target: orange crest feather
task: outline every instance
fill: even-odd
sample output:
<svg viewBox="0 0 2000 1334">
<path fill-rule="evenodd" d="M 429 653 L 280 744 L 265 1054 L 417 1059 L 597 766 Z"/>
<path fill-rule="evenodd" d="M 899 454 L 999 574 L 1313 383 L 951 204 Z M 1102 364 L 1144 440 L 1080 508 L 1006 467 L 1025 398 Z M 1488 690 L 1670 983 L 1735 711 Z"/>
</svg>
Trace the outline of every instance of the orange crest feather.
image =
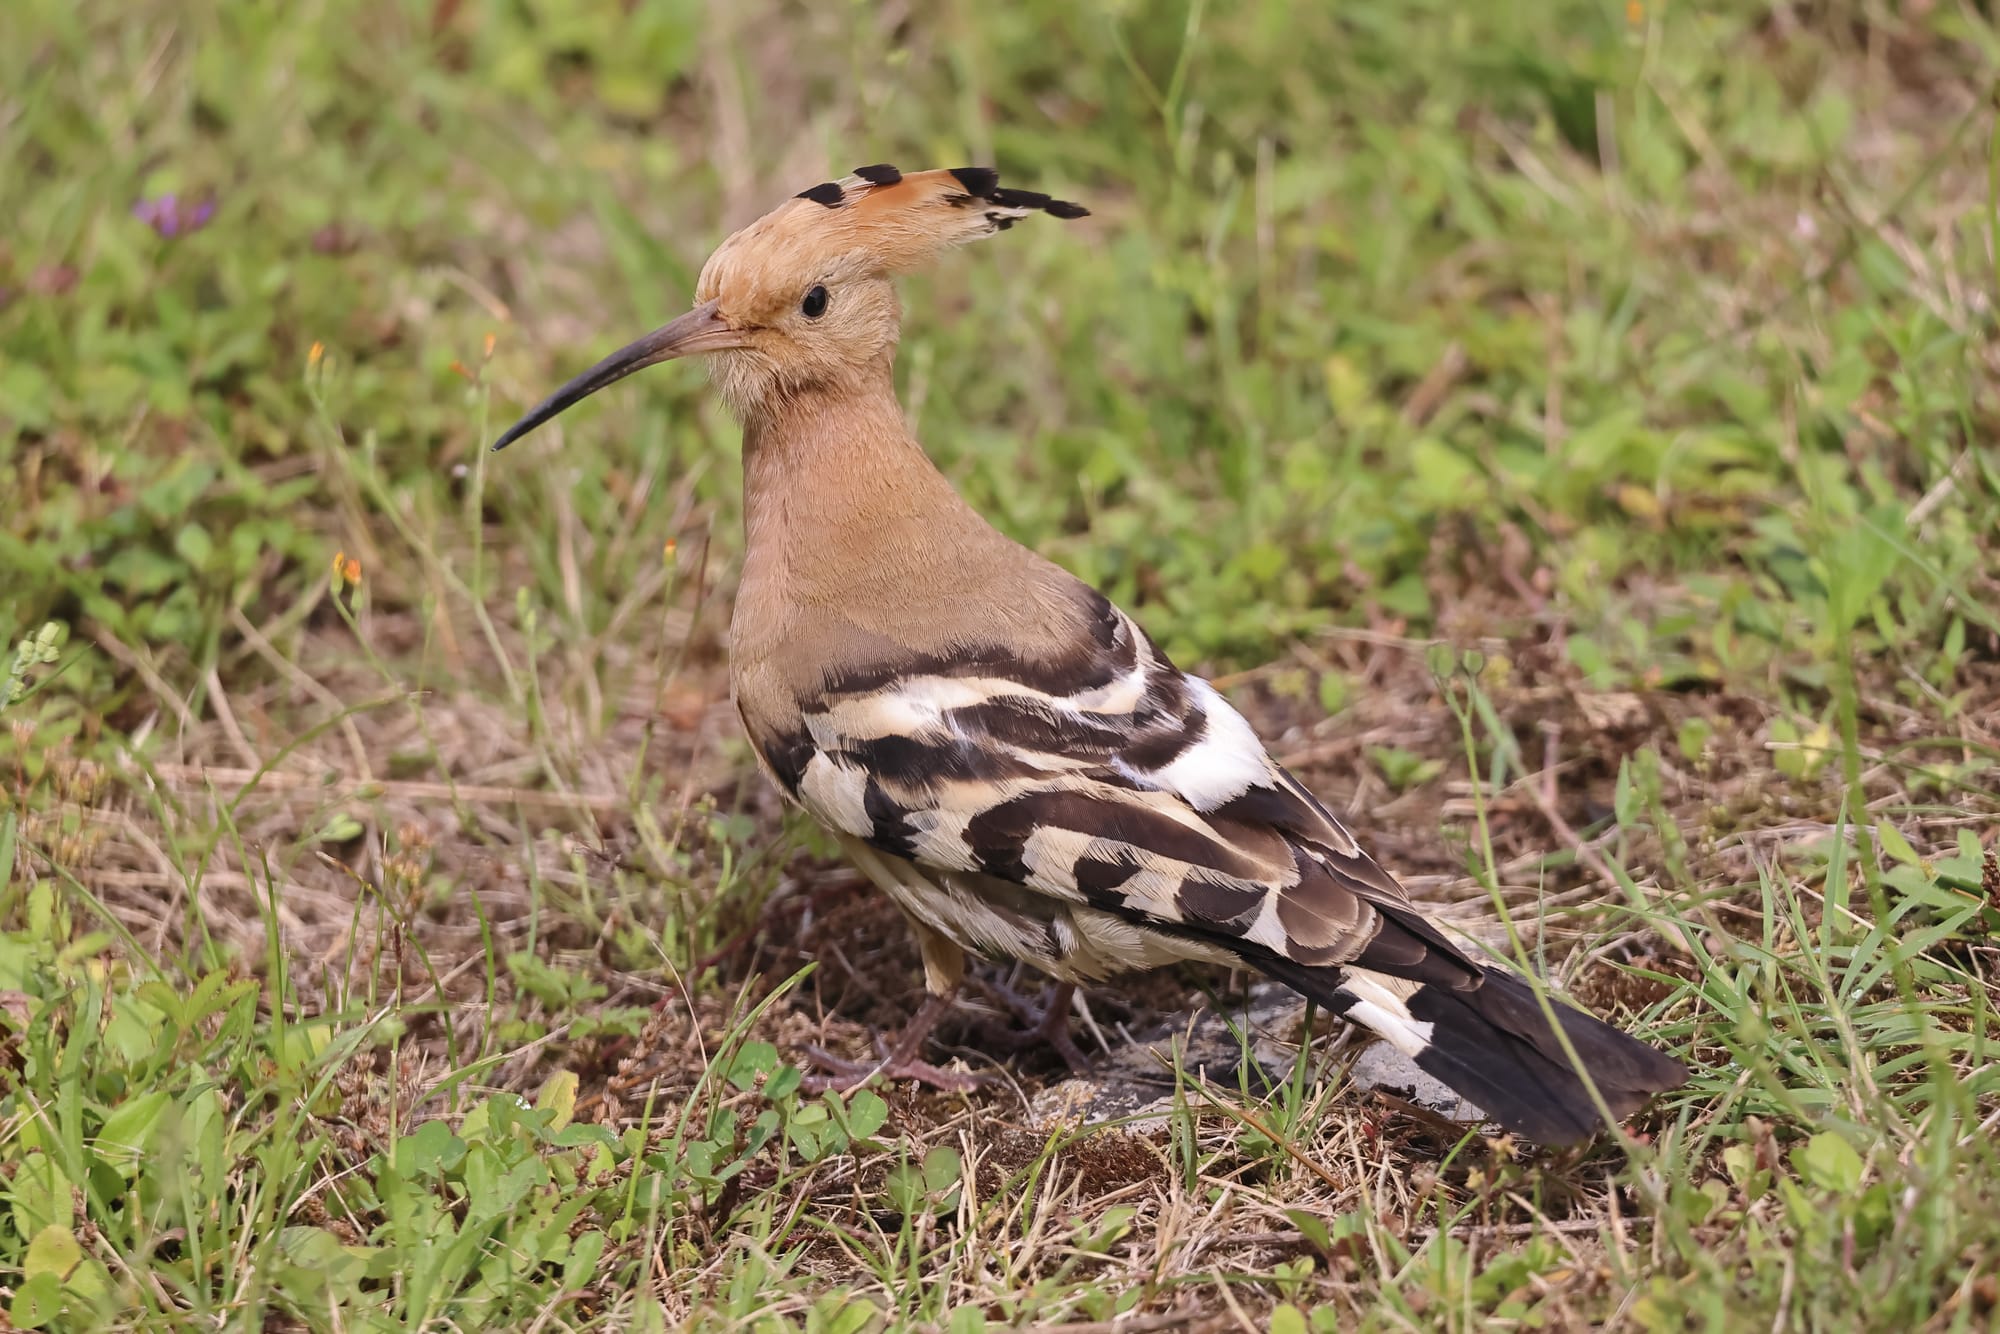
<svg viewBox="0 0 2000 1334">
<path fill-rule="evenodd" d="M 848 177 L 809 188 L 731 237 L 712 258 L 697 296 L 714 296 L 712 277 L 720 262 L 748 262 L 750 253 L 767 263 L 781 258 L 788 272 L 801 262 L 831 272 L 843 269 L 896 274 L 920 267 L 952 247 L 1008 229 L 1016 221 L 1039 211 L 1064 220 L 1087 216 L 1088 209 L 1040 192 L 1000 187 L 996 170 L 975 167 L 904 173 L 887 164 L 858 168 Z"/>
</svg>

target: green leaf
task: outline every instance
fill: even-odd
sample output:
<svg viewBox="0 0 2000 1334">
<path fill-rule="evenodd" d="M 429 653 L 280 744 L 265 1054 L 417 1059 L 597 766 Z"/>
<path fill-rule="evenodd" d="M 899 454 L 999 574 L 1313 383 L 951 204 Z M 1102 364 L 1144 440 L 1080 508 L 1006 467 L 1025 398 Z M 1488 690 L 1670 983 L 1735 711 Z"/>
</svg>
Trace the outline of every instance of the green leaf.
<svg viewBox="0 0 2000 1334">
<path fill-rule="evenodd" d="M 206 1192 L 220 1190 L 224 1179 L 227 1130 L 227 1109 L 219 1091 L 212 1086 L 199 1091 L 184 1109 L 181 1131 L 183 1142 L 193 1159 L 194 1180 L 198 1190 Z"/>
<path fill-rule="evenodd" d="M 1843 1195 L 1852 1193 L 1859 1188 L 1864 1172 L 1864 1164 L 1860 1155 L 1844 1138 L 1833 1132 L 1821 1132 L 1812 1136 L 1804 1146 L 1796 1152 L 1795 1162 L 1801 1173 L 1810 1183 L 1824 1190 Z"/>
<path fill-rule="evenodd" d="M 550 1129 L 559 1131 L 568 1125 L 573 1118 L 580 1080 L 576 1072 L 564 1070 L 552 1075 L 538 1093 L 535 1102 L 536 1108 L 551 1112 Z"/>
<path fill-rule="evenodd" d="M 280 1254 L 325 1284 L 338 1286 L 351 1292 L 366 1275 L 378 1248 L 346 1246 L 331 1231 L 311 1226 L 293 1226 L 280 1229 L 278 1240 Z"/>
<path fill-rule="evenodd" d="M 945 1145 L 939 1145 L 932 1148 L 925 1156 L 923 1167 L 923 1178 L 928 1189 L 934 1192 L 942 1192 L 959 1184 L 962 1179 L 962 1160 L 957 1150 Z"/>
<path fill-rule="evenodd" d="M 12 1324 L 23 1329 L 40 1328 L 57 1318 L 63 1306 L 62 1281 L 51 1273 L 41 1273 L 27 1279 L 17 1289 L 9 1310 L 9 1314 Z"/>
<path fill-rule="evenodd" d="M 322 828 L 312 837 L 313 841 L 331 844 L 347 843 L 359 838 L 364 831 L 364 827 L 358 819 L 345 813 L 336 813 L 330 817 Z"/>
<path fill-rule="evenodd" d="M 103 1028 L 104 1044 L 129 1065 L 138 1064 L 152 1054 L 161 1040 L 172 1041 L 172 1033 L 163 1023 L 164 1017 L 159 1011 L 130 996 L 122 998 Z"/>
<path fill-rule="evenodd" d="M 1323 1252 L 1330 1251 L 1332 1240 L 1326 1223 L 1316 1212 L 1303 1209 L 1289 1209 L 1284 1211 L 1285 1217 L 1297 1228 L 1308 1243 Z"/>
<path fill-rule="evenodd" d="M 853 1094 L 847 1106 L 847 1120 L 850 1133 L 857 1138 L 872 1137 L 887 1122 L 888 1106 L 883 1097 L 864 1087 Z"/>
<path fill-rule="evenodd" d="M 175 538 L 174 549 L 181 558 L 198 571 L 206 567 L 213 554 L 213 542 L 205 528 L 197 523 L 188 523 L 181 528 Z"/>
<path fill-rule="evenodd" d="M 1432 437 L 1421 437 L 1410 446 L 1407 456 L 1413 477 L 1408 489 L 1415 504 L 1425 510 L 1457 511 L 1472 505 L 1488 488 L 1478 468 L 1446 444 Z"/>
<path fill-rule="evenodd" d="M 278 1056 L 278 1064 L 287 1074 L 295 1074 L 310 1067 L 331 1043 L 335 1027 L 329 1022 L 316 1020 L 310 1022 L 290 1024 L 285 1028 Z"/>
<path fill-rule="evenodd" d="M 50 1225 L 38 1232 L 30 1243 L 22 1267 L 23 1273 L 31 1279 L 38 1275 L 53 1275 L 59 1283 L 67 1279 L 83 1259 L 83 1251 L 71 1229 L 62 1225 Z"/>
<path fill-rule="evenodd" d="M 74 1187 L 51 1157 L 40 1150 L 31 1150 L 22 1157 L 10 1186 L 10 1206 L 15 1230 L 22 1237 L 31 1238 L 52 1224 L 68 1225 L 74 1219 Z"/>
<path fill-rule="evenodd" d="M 1731 1180 L 1747 1199 L 1754 1201 L 1762 1195 L 1765 1184 L 1758 1169 L 1756 1152 L 1750 1145 L 1738 1143 L 1725 1146 L 1720 1157 Z"/>
<path fill-rule="evenodd" d="M 1883 851 L 1895 861 L 1911 866 L 1921 866 L 1923 860 L 1902 833 L 1885 819 L 1877 822 L 1876 834 Z"/>
<path fill-rule="evenodd" d="M 1636 797 L 1629 758 L 1621 758 L 1615 779 L 1613 809 L 1615 818 L 1620 828 L 1629 828 L 1635 824 L 1638 813 Z"/>
<path fill-rule="evenodd" d="M 512 1211 L 537 1187 L 548 1184 L 549 1174 L 546 1164 L 538 1157 L 530 1157 L 515 1164 L 474 1194 L 472 1187 L 472 1178 L 469 1169 L 467 1175 L 468 1194 L 472 1197 L 470 1216 L 495 1217 Z"/>
<path fill-rule="evenodd" d="M 1811 779 L 1824 767 L 1830 758 L 1833 742 L 1832 731 L 1825 722 L 1816 723 L 1807 731 L 1786 718 L 1773 718 L 1769 728 L 1771 740 L 1776 744 L 1772 754 L 1773 765 L 1786 777 L 1795 780 Z"/>
<path fill-rule="evenodd" d="M 917 1213 L 924 1202 L 925 1190 L 921 1170 L 913 1164 L 902 1163 L 891 1167 L 884 1177 L 883 1192 L 892 1209 L 903 1216 Z"/>
<path fill-rule="evenodd" d="M 564 1269 L 565 1285 L 572 1289 L 580 1288 L 595 1278 L 598 1264 L 606 1245 L 607 1239 L 605 1232 L 592 1230 L 577 1237 L 572 1244 Z"/>
<path fill-rule="evenodd" d="M 826 1334 L 858 1334 L 869 1327 L 881 1317 L 881 1310 L 866 1298 L 836 1297 L 824 1298 L 816 1305 L 815 1314 L 820 1316 L 819 1328 Z"/>
<path fill-rule="evenodd" d="M 1299 1308 L 1289 1303 L 1282 1303 L 1272 1310 L 1268 1328 L 1271 1334 L 1308 1334 L 1308 1325 L 1305 1317 Z"/>
<path fill-rule="evenodd" d="M 1371 746 L 1368 753 L 1388 784 L 1399 792 L 1413 789 L 1429 782 L 1444 771 L 1444 761 L 1425 757 L 1401 747 L 1387 746 Z"/>
<path fill-rule="evenodd" d="M 557 1148 L 571 1148 L 587 1146 L 604 1147 L 615 1150 L 621 1141 L 608 1127 L 599 1124 L 572 1122 L 564 1127 L 551 1138 L 550 1143 Z"/>
<path fill-rule="evenodd" d="M 1136 1216 L 1136 1209 L 1129 1206 L 1120 1206 L 1108 1210 L 1091 1225 L 1079 1230 L 1076 1240 L 1079 1249 L 1092 1254 L 1106 1254 L 1121 1239 L 1130 1233 L 1132 1221 Z"/>
<path fill-rule="evenodd" d="M 779 1057 L 775 1046 L 768 1042 L 754 1041 L 744 1044 L 735 1054 L 729 1066 L 728 1081 L 741 1091 L 748 1092 L 755 1088 L 759 1076 L 769 1075 L 779 1066 Z"/>
<path fill-rule="evenodd" d="M 457 1132 L 460 1139 L 469 1144 L 484 1142 L 491 1138 L 491 1100 L 475 1105 L 461 1118 Z"/>
<path fill-rule="evenodd" d="M 178 583 L 187 574 L 187 566 L 181 561 L 144 546 L 133 545 L 121 548 L 103 563 L 102 576 L 106 583 L 118 587 L 133 600 L 161 593 Z"/>
<path fill-rule="evenodd" d="M 1321 710 L 1329 716 L 1340 713 L 1346 706 L 1350 695 L 1350 685 L 1346 676 L 1338 672 L 1328 671 L 1319 676 L 1317 686 L 1317 692 Z"/>
<path fill-rule="evenodd" d="M 540 960 L 527 950 L 508 954 L 505 961 L 509 971 L 519 985 L 552 1010 L 573 1008 L 607 995 L 605 986 L 585 976 Z"/>
<path fill-rule="evenodd" d="M 157 1090 L 128 1100 L 111 1113 L 98 1135 L 95 1146 L 98 1157 L 128 1179 L 136 1175 L 140 1162 L 156 1137 L 162 1117 L 170 1104 L 170 1096 L 165 1090 Z"/>
<path fill-rule="evenodd" d="M 1841 630 L 1853 627 L 1901 561 L 1901 555 L 1887 535 L 1888 530 L 1904 527 L 1901 517 L 1890 510 L 1853 521 L 1855 526 L 1836 536 L 1823 555 L 1829 617 Z"/>
<path fill-rule="evenodd" d="M 441 1120 L 432 1120 L 424 1123 L 398 1141 L 395 1151 L 395 1167 L 399 1174 L 411 1178 L 433 1178 L 457 1168 L 467 1155 L 467 1144 Z"/>
<path fill-rule="evenodd" d="M 809 1163 L 817 1162 L 827 1153 L 828 1138 L 821 1128 L 810 1124 L 793 1124 L 787 1128 L 787 1137 L 802 1160 Z"/>
</svg>

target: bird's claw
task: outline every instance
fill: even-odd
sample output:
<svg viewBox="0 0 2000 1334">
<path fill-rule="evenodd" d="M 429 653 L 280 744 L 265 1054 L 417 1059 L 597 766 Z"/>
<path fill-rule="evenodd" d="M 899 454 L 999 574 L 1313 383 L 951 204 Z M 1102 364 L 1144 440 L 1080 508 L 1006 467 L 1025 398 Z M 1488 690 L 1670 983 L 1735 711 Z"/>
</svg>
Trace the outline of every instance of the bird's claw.
<svg viewBox="0 0 2000 1334">
<path fill-rule="evenodd" d="M 983 1030 L 989 1039 L 1016 1051 L 1044 1043 L 1060 1056 L 1073 1074 L 1088 1075 L 1093 1067 L 1091 1060 L 1076 1043 L 1070 1031 L 1071 988 L 1058 984 L 1042 1004 L 1037 1005 L 1005 984 L 989 983 L 984 986 L 1021 1024 L 1021 1028 L 1011 1029 L 993 1025 Z"/>
<path fill-rule="evenodd" d="M 855 1061 L 837 1057 L 817 1047 L 808 1046 L 802 1050 L 809 1062 L 823 1073 L 806 1075 L 801 1088 L 810 1093 L 851 1091 L 865 1085 L 878 1074 L 889 1080 L 910 1080 L 942 1092 L 971 1093 L 991 1082 L 990 1076 L 945 1069 L 913 1057 L 897 1058 L 887 1050 L 875 1061 Z M 878 1050 L 885 1045 L 878 1036 Z"/>
</svg>

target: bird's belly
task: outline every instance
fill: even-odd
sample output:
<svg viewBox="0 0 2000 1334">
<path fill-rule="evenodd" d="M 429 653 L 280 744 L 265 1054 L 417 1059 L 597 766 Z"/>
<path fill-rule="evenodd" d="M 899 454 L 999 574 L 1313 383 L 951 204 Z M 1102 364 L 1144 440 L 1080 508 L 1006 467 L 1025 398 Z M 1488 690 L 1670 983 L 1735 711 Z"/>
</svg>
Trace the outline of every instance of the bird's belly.
<svg viewBox="0 0 2000 1334">
<path fill-rule="evenodd" d="M 1119 917 L 1084 906 L 1068 907 L 1052 932 L 1060 942 L 1056 957 L 1048 961 L 1030 960 L 1060 981 L 1084 984 L 1098 982 L 1125 973 L 1145 971 L 1185 960 L 1227 963 L 1236 962 L 1226 952 L 1192 941 L 1140 926 Z"/>
<path fill-rule="evenodd" d="M 1143 927 L 1107 913 L 983 875 L 931 870 L 879 851 L 857 839 L 841 839 L 852 859 L 911 919 L 972 955 L 1026 961 L 1061 982 L 1090 983 L 1187 959 L 1231 963 L 1226 952 Z"/>
</svg>

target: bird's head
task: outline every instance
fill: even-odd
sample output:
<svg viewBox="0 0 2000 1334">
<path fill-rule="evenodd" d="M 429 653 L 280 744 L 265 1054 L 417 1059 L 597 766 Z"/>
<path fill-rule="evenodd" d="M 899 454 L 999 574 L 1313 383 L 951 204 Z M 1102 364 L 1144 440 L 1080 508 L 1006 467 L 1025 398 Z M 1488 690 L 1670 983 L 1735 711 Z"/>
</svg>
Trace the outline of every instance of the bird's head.
<svg viewBox="0 0 2000 1334">
<path fill-rule="evenodd" d="M 502 435 L 493 448 L 504 447 L 587 396 L 648 365 L 697 353 L 711 354 L 717 385 L 739 415 L 775 398 L 840 386 L 876 371 L 891 354 L 899 334 L 899 311 L 891 281 L 895 274 L 920 267 L 948 248 L 1001 231 L 1035 211 L 1066 219 L 1086 216 L 1085 208 L 1032 191 L 1002 188 L 991 168 L 963 168 L 904 174 L 887 165 L 860 168 L 843 180 L 813 186 L 731 236 L 711 256 L 700 274 L 692 310 L 607 357 L 556 391 Z"/>
</svg>

